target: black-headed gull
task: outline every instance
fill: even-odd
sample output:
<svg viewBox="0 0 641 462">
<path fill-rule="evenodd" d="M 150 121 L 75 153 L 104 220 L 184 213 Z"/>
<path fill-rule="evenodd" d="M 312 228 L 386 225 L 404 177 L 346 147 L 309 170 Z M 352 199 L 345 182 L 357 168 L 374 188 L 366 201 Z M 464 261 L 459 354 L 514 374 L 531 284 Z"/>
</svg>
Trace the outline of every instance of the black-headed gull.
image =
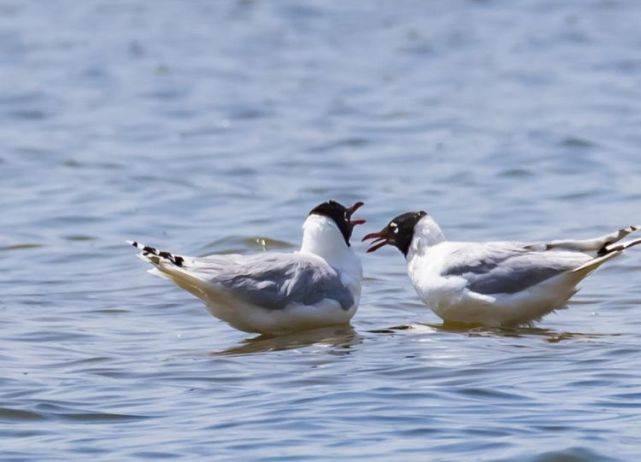
<svg viewBox="0 0 641 462">
<path fill-rule="evenodd" d="M 300 250 L 292 253 L 264 253 L 252 255 L 227 254 L 202 257 L 187 257 L 159 251 L 134 241 L 128 242 L 140 250 L 139 257 L 155 266 L 151 273 L 168 279 L 203 300 L 212 315 L 243 331 L 267 334 L 279 334 L 300 330 L 347 323 L 355 314 L 360 298 L 362 274 L 361 262 L 349 245 L 354 225 L 363 224 L 364 220 L 352 219 L 352 215 L 363 203 L 359 202 L 348 208 L 334 201 L 327 201 L 312 209 L 303 225 L 303 238 Z"/>
<path fill-rule="evenodd" d="M 448 322 L 494 327 L 515 325 L 536 321 L 553 310 L 563 307 L 577 290 L 575 285 L 606 261 L 619 255 L 624 249 L 641 243 L 641 239 L 617 243 L 632 232 L 639 230 L 639 226 L 631 226 L 610 234 L 589 240 L 562 240 L 545 243 L 494 242 L 483 243 L 447 241 L 437 223 L 424 211 L 406 213 L 396 217 L 380 232 L 368 234 L 362 240 L 373 239 L 368 252 L 372 252 L 387 244 L 397 247 L 406 258 L 409 276 L 419 296 L 439 317 Z"/>
</svg>

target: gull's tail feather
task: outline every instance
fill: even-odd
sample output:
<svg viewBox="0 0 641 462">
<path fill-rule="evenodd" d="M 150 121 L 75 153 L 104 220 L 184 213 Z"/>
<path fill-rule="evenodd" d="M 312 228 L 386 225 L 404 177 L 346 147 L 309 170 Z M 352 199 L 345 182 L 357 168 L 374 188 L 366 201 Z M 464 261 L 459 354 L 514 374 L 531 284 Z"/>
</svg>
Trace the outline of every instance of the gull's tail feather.
<svg viewBox="0 0 641 462">
<path fill-rule="evenodd" d="M 595 258 L 587 262 L 575 269 L 570 271 L 570 273 L 578 277 L 577 282 L 584 278 L 595 270 L 607 261 L 620 255 L 621 251 L 614 251 Z"/>
<path fill-rule="evenodd" d="M 620 255 L 625 249 L 641 244 L 641 238 L 633 240 L 614 244 L 607 245 L 599 252 L 599 256 L 571 271 L 575 274 L 581 277 L 581 279 L 589 274 L 600 266 L 605 262 Z"/>
<path fill-rule="evenodd" d="M 202 299 L 206 300 L 213 300 L 217 294 L 212 294 L 212 286 L 205 277 L 193 270 L 193 258 L 181 256 L 158 250 L 154 248 L 135 241 L 126 241 L 131 245 L 140 251 L 139 256 L 142 260 L 152 264 L 154 267 L 148 273 L 170 280 L 180 287 Z"/>
</svg>

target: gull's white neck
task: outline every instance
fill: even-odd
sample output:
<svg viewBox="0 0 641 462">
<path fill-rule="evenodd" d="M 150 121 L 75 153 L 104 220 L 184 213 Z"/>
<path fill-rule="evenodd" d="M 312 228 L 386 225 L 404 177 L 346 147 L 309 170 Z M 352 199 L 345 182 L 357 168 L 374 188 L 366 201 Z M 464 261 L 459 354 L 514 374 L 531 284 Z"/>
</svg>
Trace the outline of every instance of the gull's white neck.
<svg viewBox="0 0 641 462">
<path fill-rule="evenodd" d="M 346 267 L 351 266 L 356 257 L 351 248 L 347 246 L 344 238 L 338 227 L 332 219 L 321 215 L 311 214 L 305 221 L 303 225 L 303 237 L 300 252 L 314 254 L 324 259 L 332 266 L 338 269 L 346 269 Z"/>
<path fill-rule="evenodd" d="M 410 261 L 416 257 L 422 256 L 429 247 L 433 246 L 445 241 L 445 236 L 437 223 L 428 215 L 419 220 L 417 224 L 415 225 L 413 237 L 407 254 L 407 260 Z"/>
</svg>

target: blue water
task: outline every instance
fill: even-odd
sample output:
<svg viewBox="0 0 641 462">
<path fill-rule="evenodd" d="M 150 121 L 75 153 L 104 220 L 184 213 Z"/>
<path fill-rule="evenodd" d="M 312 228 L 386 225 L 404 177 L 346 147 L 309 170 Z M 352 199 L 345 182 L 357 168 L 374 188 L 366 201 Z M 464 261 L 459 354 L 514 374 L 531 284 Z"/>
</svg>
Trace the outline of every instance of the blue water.
<svg viewBox="0 0 641 462">
<path fill-rule="evenodd" d="M 344 1 L 2 1 L 0 12 L 0 460 L 35 461 L 164 459 L 234 461 L 398 460 L 629 461 L 641 459 L 641 252 L 634 250 L 590 276 L 567 309 L 548 316 L 535 327 L 510 330 L 449 330 L 417 299 L 394 248 L 366 256 L 360 241 L 353 246 L 363 259 L 366 276 L 360 309 L 351 326 L 270 339 L 254 339 L 207 315 L 200 302 L 165 281 L 151 277 L 123 240 L 133 238 L 185 254 L 296 248 L 306 211 L 322 200 L 366 201 L 361 215 L 370 221 L 355 237 L 379 228 L 392 216 L 411 209 L 428 209 L 452 240 L 588 238 L 641 220 L 641 2 L 627 0 L 388 2 Z"/>
</svg>

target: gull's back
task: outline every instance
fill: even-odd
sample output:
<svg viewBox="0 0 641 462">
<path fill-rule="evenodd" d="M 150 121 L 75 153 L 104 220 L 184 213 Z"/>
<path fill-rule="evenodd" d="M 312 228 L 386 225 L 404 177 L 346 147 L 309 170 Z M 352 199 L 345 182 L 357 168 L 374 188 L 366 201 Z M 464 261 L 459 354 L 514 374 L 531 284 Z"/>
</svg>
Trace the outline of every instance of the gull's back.
<svg viewBox="0 0 641 462">
<path fill-rule="evenodd" d="M 193 260 L 192 270 L 216 287 L 221 287 L 235 297 L 267 310 L 277 310 L 284 309 L 292 304 L 312 306 L 326 299 L 335 300 L 346 311 L 354 304 L 354 296 L 342 281 L 339 273 L 322 259 L 311 255 L 296 253 L 267 253 L 249 256 L 233 255 L 228 256 L 218 255 Z"/>
<path fill-rule="evenodd" d="M 447 264 L 442 267 L 441 276 L 457 276 L 464 278 L 467 282 L 467 288 L 474 292 L 485 295 L 518 293 L 564 272 L 572 270 L 589 261 L 593 257 L 581 252 L 561 250 L 530 250 L 527 244 L 515 242 L 491 242 L 489 243 L 460 243 L 459 247 L 450 253 Z"/>
<path fill-rule="evenodd" d="M 431 247 L 415 261 L 410 262 L 412 282 L 424 301 L 445 321 L 491 326 L 508 325 L 532 321 L 564 305 L 575 292 L 575 286 L 583 276 L 575 276 L 574 271 L 592 260 L 592 256 L 582 252 L 554 249 L 544 250 L 531 248 L 529 244 L 514 242 L 494 242 L 482 243 L 446 241 Z"/>
</svg>

